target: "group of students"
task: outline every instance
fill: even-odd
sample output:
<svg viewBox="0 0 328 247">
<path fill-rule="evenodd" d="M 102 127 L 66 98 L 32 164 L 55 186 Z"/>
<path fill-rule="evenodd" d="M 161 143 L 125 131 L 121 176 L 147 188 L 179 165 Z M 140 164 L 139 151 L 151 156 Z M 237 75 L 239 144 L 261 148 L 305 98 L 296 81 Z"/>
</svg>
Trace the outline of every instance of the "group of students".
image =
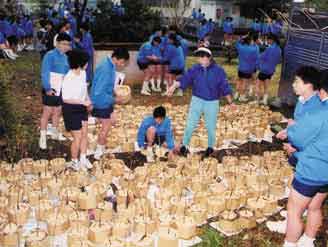
<svg viewBox="0 0 328 247">
<path fill-rule="evenodd" d="M 175 27 L 170 27 L 168 31 L 166 27 L 164 27 L 153 34 L 148 42 L 145 43 L 140 47 L 137 59 L 138 68 L 144 72 L 144 78 L 141 93 L 143 95 L 151 95 L 151 92 L 162 92 L 161 82 L 165 83 L 166 89 L 162 95 L 162 96 L 166 96 L 168 92 L 168 88 L 172 85 L 177 78 L 183 74 L 185 69 L 186 57 L 188 53 L 188 41 L 184 39 L 179 35 L 178 35 Z M 180 90 L 178 95 L 182 96 L 182 92 Z"/>
<path fill-rule="evenodd" d="M 328 134 L 327 130 L 328 126 L 328 71 L 319 72 L 316 68 L 305 66 L 297 70 L 293 85 L 294 91 L 299 97 L 295 110 L 293 119 L 288 119 L 288 128 L 277 133 L 277 137 L 285 142 L 284 147 L 290 157 L 289 161 L 291 165 L 295 166 L 295 173 L 288 201 L 287 210 L 287 227 L 284 247 L 297 247 L 295 246 L 313 247 L 317 232 L 322 224 L 323 217 L 322 212 L 322 205 L 327 197 L 328 189 Z M 307 209 L 307 216 L 306 223 L 303 222 L 303 214 Z"/>
<path fill-rule="evenodd" d="M 264 105 L 268 104 L 268 86 L 272 77 L 276 70 L 277 65 L 282 61 L 282 51 L 279 45 L 279 40 L 277 36 L 271 33 L 267 37 L 268 45 L 262 53 L 260 52 L 259 43 L 260 43 L 258 33 L 251 33 L 238 40 L 236 47 L 238 54 L 239 65 L 238 68 L 238 79 L 234 96 L 236 100 L 238 99 L 242 102 L 247 101 L 247 96 L 253 96 L 254 85 L 256 87 L 255 94 L 257 101 L 261 101 Z M 259 72 L 256 79 L 257 70 Z"/>
<path fill-rule="evenodd" d="M 98 137 L 98 143 L 94 158 L 98 159 L 104 154 L 108 133 L 113 122 L 112 116 L 115 100 L 121 100 L 114 97 L 115 71 L 117 67 L 124 67 L 129 59 L 129 54 L 127 50 L 122 48 L 116 49 L 113 53 L 111 57 L 106 57 L 97 67 L 92 83 L 91 91 L 89 97 L 88 90 L 87 75 L 86 71 L 88 66 L 89 56 L 85 51 L 78 49 L 72 49 L 71 45 L 72 39 L 67 33 L 59 33 L 56 39 L 56 45 L 54 49 L 46 53 L 43 59 L 41 68 L 43 112 L 41 118 L 40 125 L 41 127 L 39 145 L 41 149 L 47 149 L 47 137 L 48 123 L 51 117 L 52 123 L 52 127 L 49 129 L 52 139 L 63 140 L 63 136 L 58 129 L 61 115 L 63 115 L 64 122 L 66 130 L 72 132 L 73 140 L 71 146 L 71 155 L 72 159 L 70 166 L 75 169 L 88 169 L 93 167 L 86 157 L 88 144 L 87 133 L 88 117 L 89 113 L 98 120 L 101 125 Z"/>
<path fill-rule="evenodd" d="M 2 58 L 7 58 L 15 60 L 18 56 L 17 53 L 25 49 L 28 50 L 33 50 L 33 44 L 32 44 L 34 29 L 33 22 L 29 15 L 17 16 L 10 16 L 3 12 L 0 12 L 0 49 Z"/>
</svg>

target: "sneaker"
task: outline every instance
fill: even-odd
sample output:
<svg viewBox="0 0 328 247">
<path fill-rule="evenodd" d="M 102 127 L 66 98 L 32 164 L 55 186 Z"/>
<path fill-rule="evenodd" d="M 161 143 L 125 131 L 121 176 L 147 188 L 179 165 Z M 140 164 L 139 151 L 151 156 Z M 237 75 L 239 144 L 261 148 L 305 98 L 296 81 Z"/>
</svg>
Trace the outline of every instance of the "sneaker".
<svg viewBox="0 0 328 247">
<path fill-rule="evenodd" d="M 186 156 L 190 153 L 187 147 L 185 146 L 181 146 L 180 151 L 180 153 L 182 156 Z"/>
<path fill-rule="evenodd" d="M 85 158 L 85 159 L 80 160 L 80 164 L 82 168 L 91 169 L 93 168 L 93 166 L 91 162 L 90 163 L 89 159 Z"/>
<path fill-rule="evenodd" d="M 208 147 L 205 152 L 205 157 L 209 157 L 210 155 L 214 153 L 214 149 L 209 147 Z"/>
<path fill-rule="evenodd" d="M 183 92 L 182 89 L 178 89 L 176 95 L 176 96 L 181 97 L 183 96 Z"/>
<path fill-rule="evenodd" d="M 239 98 L 239 101 L 242 102 L 246 102 L 247 101 L 247 97 L 245 95 L 241 95 Z"/>
<path fill-rule="evenodd" d="M 266 93 L 263 98 L 263 102 L 262 102 L 264 105 L 268 105 L 268 96 Z"/>
<path fill-rule="evenodd" d="M 305 232 L 298 241 L 297 243 L 297 247 L 312 247 L 316 246 L 314 244 L 315 239 L 309 238 L 309 237 L 305 235 Z"/>
<path fill-rule="evenodd" d="M 45 150 L 47 149 L 47 140 L 46 136 L 40 136 L 39 143 L 39 145 L 40 149 Z"/>
<path fill-rule="evenodd" d="M 168 91 L 167 90 L 160 95 L 162 96 L 167 96 L 168 95 Z"/>
<path fill-rule="evenodd" d="M 235 92 L 233 96 L 234 100 L 238 100 L 239 96 L 239 93 L 237 92 Z"/>
<path fill-rule="evenodd" d="M 61 132 L 56 131 L 58 130 L 53 130 L 53 134 L 52 132 L 51 137 L 53 140 L 63 141 L 67 140 L 66 139 Z"/>
<path fill-rule="evenodd" d="M 285 221 L 276 221 L 278 222 L 268 221 L 266 224 L 266 225 L 269 229 L 271 232 L 275 232 L 279 233 L 284 234 L 286 233 L 287 225 L 287 220 L 283 220 Z"/>
<path fill-rule="evenodd" d="M 68 167 L 66 168 L 70 168 L 74 170 L 75 171 L 79 171 L 81 167 L 79 162 L 77 161 L 73 161 L 73 160 L 69 162 L 68 162 L 66 166 Z"/>
<path fill-rule="evenodd" d="M 152 147 L 148 147 L 147 150 L 147 158 L 146 156 L 147 160 L 147 163 L 151 163 L 155 161 L 154 158 L 154 153 Z"/>
<path fill-rule="evenodd" d="M 97 160 L 100 160 L 102 156 L 104 153 L 104 148 L 97 147 L 97 148 L 94 154 L 94 158 Z"/>
</svg>

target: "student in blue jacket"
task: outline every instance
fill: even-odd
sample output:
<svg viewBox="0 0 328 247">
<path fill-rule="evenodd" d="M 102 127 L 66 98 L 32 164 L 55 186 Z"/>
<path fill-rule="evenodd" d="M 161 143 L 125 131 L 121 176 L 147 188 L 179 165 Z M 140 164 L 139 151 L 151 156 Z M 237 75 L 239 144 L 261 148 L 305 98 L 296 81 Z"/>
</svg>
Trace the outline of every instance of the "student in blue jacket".
<svg viewBox="0 0 328 247">
<path fill-rule="evenodd" d="M 323 108 L 322 110 L 310 115 L 306 115 L 288 127 L 287 132 L 288 139 L 297 150 L 294 154 L 297 159 L 296 171 L 292 183 L 291 191 L 289 195 L 287 209 L 287 228 L 284 247 L 295 246 L 314 246 L 316 235 L 322 223 L 323 218 L 322 211 L 322 207 L 323 203 L 327 197 L 328 189 L 328 123 L 328 108 Z M 304 228 L 303 215 L 305 210 L 307 210 L 307 220 Z"/>
<path fill-rule="evenodd" d="M 294 119 L 288 119 L 288 126 L 292 125 L 300 119 L 308 115 L 314 114 L 314 113 L 323 109 L 323 105 L 317 92 L 318 88 L 319 90 L 320 72 L 316 68 L 312 67 L 304 66 L 297 70 L 294 81 L 293 86 L 295 94 L 299 97 L 294 113 Z M 277 134 L 277 138 L 283 140 L 287 139 L 287 129 L 281 131 Z M 294 166 L 296 165 L 297 161 L 295 156 L 291 155 L 289 159 L 289 163 Z M 297 151 L 291 144 L 286 144 L 284 148 L 291 150 L 292 148 Z"/>
<path fill-rule="evenodd" d="M 268 101 L 268 84 L 270 83 L 271 79 L 275 72 L 276 68 L 279 63 L 281 63 L 282 57 L 282 53 L 277 36 L 273 35 L 274 34 L 269 34 L 268 37 L 268 41 L 269 47 L 267 47 L 265 51 L 262 53 L 260 55 L 258 63 L 259 71 L 257 83 L 257 96 L 260 101 L 261 97 L 262 99 L 263 104 L 267 105 Z"/>
<path fill-rule="evenodd" d="M 246 88 L 250 86 L 254 71 L 256 71 L 256 68 L 259 55 L 259 50 L 258 46 L 253 44 L 251 36 L 247 35 L 237 42 L 236 47 L 238 53 L 239 65 L 238 70 L 238 74 L 239 80 L 237 81 L 236 92 L 233 99 L 240 99 L 240 101 L 247 101 L 246 92 Z"/>
<path fill-rule="evenodd" d="M 251 27 L 254 32 L 259 33 L 260 33 L 261 29 L 261 25 L 258 19 L 255 19 Z"/>
<path fill-rule="evenodd" d="M 168 94 L 168 90 L 173 84 L 178 76 L 182 75 L 184 73 L 185 63 L 185 58 L 183 50 L 180 43 L 177 39 L 177 35 L 173 33 L 172 32 L 169 36 L 169 44 L 164 52 L 163 60 L 168 61 L 169 63 L 168 73 L 166 77 L 168 82 L 168 84 L 166 90 L 162 95 L 165 96 Z M 182 92 L 179 92 L 179 96 L 182 96 Z"/>
<path fill-rule="evenodd" d="M 61 134 L 58 130 L 59 122 L 61 114 L 61 107 L 62 103 L 61 96 L 61 85 L 64 75 L 68 72 L 69 68 L 68 62 L 66 54 L 71 48 L 71 39 L 66 33 L 60 33 L 57 38 L 57 44 L 56 48 L 48 52 L 44 57 L 42 63 L 41 70 L 42 90 L 42 94 L 43 110 L 40 123 L 40 134 L 39 145 L 41 149 L 47 149 L 47 127 L 49 119 L 52 118 L 52 125 L 53 127 L 51 131 L 53 139 L 62 140 L 64 139 Z"/>
<path fill-rule="evenodd" d="M 143 44 L 139 50 L 139 52 L 137 58 L 137 63 L 139 67 L 139 69 L 143 71 L 144 73 L 144 79 L 141 91 L 142 96 L 143 95 L 151 95 L 150 83 L 154 75 L 154 67 L 151 65 L 158 64 L 160 61 L 161 57 L 159 57 L 158 50 L 160 47 L 161 42 L 161 38 L 159 37 L 154 37 L 151 42 L 147 42 Z"/>
<path fill-rule="evenodd" d="M 224 42 L 223 40 L 224 44 L 225 45 L 227 41 L 231 43 L 232 42 L 233 32 L 234 34 L 233 18 L 231 17 L 226 17 L 225 21 L 223 23 L 224 40 Z"/>
<path fill-rule="evenodd" d="M 147 162 L 154 162 L 154 157 L 153 146 L 156 145 L 162 146 L 168 148 L 169 152 L 169 159 L 173 158 L 175 148 L 173 131 L 172 128 L 171 119 L 166 116 L 166 109 L 161 106 L 156 108 L 155 108 L 153 112 L 153 116 L 149 116 L 144 119 L 141 124 L 138 131 L 137 138 L 138 147 L 147 149 Z"/>
<path fill-rule="evenodd" d="M 93 107 L 92 116 L 97 118 L 101 125 L 100 131 L 98 135 L 97 147 L 94 155 L 95 159 L 100 159 L 103 154 L 104 154 L 107 137 L 111 126 L 112 121 L 111 117 L 114 110 L 114 105 L 116 100 L 114 93 L 115 79 L 116 75 L 115 73 L 117 67 L 125 67 L 129 59 L 129 53 L 127 49 L 123 48 L 116 48 L 111 57 L 107 56 L 96 68 L 91 89 L 90 97 L 92 102 Z"/>
<path fill-rule="evenodd" d="M 323 70 L 321 74 L 320 83 L 319 97 L 320 97 L 322 103 L 322 107 L 328 108 L 328 70 Z"/>
<path fill-rule="evenodd" d="M 80 27 L 80 31 L 82 35 L 82 38 L 80 39 L 76 37 L 74 38 L 75 42 L 77 45 L 77 47 L 85 51 L 89 55 L 89 59 L 87 68 L 86 73 L 87 71 L 87 81 L 89 84 L 92 80 L 93 68 L 94 50 L 93 43 L 93 39 L 91 34 L 89 31 L 89 25 L 86 23 L 82 23 Z"/>
<path fill-rule="evenodd" d="M 207 36 L 209 32 L 209 28 L 207 24 L 206 20 L 203 20 L 201 23 L 201 25 L 198 30 L 197 35 L 198 40 L 202 40 L 203 39 Z"/>
<path fill-rule="evenodd" d="M 200 63 L 195 65 L 184 74 L 169 90 L 169 95 L 172 95 L 175 89 L 180 88 L 185 91 L 188 87 L 192 87 L 192 97 L 187 121 L 180 153 L 185 155 L 189 152 L 187 147 L 189 144 L 194 130 L 198 124 L 200 117 L 204 114 L 205 123 L 208 134 L 208 147 L 205 153 L 206 157 L 213 153 L 216 140 L 216 129 L 219 110 L 219 99 L 224 96 L 225 96 L 229 104 L 234 108 L 232 98 L 232 91 L 227 79 L 225 71 L 212 60 L 212 52 L 207 48 L 201 47 L 196 52 Z"/>
</svg>

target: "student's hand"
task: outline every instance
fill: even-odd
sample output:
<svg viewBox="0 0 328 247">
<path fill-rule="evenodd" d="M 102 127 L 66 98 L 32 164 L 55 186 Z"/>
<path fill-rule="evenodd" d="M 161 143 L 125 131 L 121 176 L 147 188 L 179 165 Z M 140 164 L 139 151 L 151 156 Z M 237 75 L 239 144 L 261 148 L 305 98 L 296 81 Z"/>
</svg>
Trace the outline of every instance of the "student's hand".
<svg viewBox="0 0 328 247">
<path fill-rule="evenodd" d="M 296 122 L 296 121 L 292 119 L 288 119 L 288 126 L 291 126 L 295 124 Z"/>
<path fill-rule="evenodd" d="M 55 94 L 55 90 L 52 89 L 48 91 L 47 90 L 46 95 L 51 96 L 55 96 L 56 92 Z"/>
<path fill-rule="evenodd" d="M 297 151 L 290 143 L 285 143 L 284 145 L 283 143 L 283 148 L 287 153 L 289 156 L 290 156 Z"/>
<path fill-rule="evenodd" d="M 169 151 L 168 155 L 168 159 L 169 161 L 173 161 L 175 156 L 173 150 Z"/>
<path fill-rule="evenodd" d="M 228 106 L 231 111 L 236 111 L 237 110 L 237 106 L 233 103 L 232 103 Z"/>
<path fill-rule="evenodd" d="M 83 102 L 83 105 L 87 107 L 88 107 L 93 104 L 92 103 L 90 100 L 89 100 L 87 100 Z"/>
<path fill-rule="evenodd" d="M 287 130 L 283 130 L 279 132 L 278 132 L 276 136 L 278 139 L 283 140 L 287 139 Z"/>
</svg>

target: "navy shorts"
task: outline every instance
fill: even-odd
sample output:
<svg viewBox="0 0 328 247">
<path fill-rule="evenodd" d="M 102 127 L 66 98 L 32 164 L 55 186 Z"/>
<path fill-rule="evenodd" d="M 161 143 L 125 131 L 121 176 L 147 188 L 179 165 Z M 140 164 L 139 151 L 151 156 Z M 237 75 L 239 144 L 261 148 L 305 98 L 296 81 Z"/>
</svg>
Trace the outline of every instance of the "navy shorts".
<svg viewBox="0 0 328 247">
<path fill-rule="evenodd" d="M 62 105 L 63 104 L 62 99 L 62 97 L 60 96 L 48 96 L 45 91 L 46 90 L 42 90 L 42 101 L 43 105 L 53 107 L 57 107 Z"/>
<path fill-rule="evenodd" d="M 88 121 L 88 114 L 87 109 L 86 107 L 82 105 L 78 105 L 70 104 L 63 103 L 62 109 L 64 122 L 65 128 L 68 131 L 76 131 L 81 130 L 83 121 Z"/>
<path fill-rule="evenodd" d="M 270 75 L 260 72 L 258 75 L 258 79 L 261 81 L 270 80 L 272 78 L 273 74 L 270 74 Z"/>
<path fill-rule="evenodd" d="M 97 118 L 106 119 L 110 119 L 111 115 L 112 114 L 114 110 L 113 106 L 108 107 L 110 108 L 100 109 L 94 108 L 92 112 L 92 116 Z"/>
<path fill-rule="evenodd" d="M 179 75 L 183 74 L 184 71 L 182 70 L 174 69 L 170 69 L 169 72 L 170 74 Z"/>
<path fill-rule="evenodd" d="M 158 136 L 156 133 L 155 138 L 155 139 L 152 145 L 158 145 L 160 146 L 164 144 L 166 140 L 165 136 Z M 148 141 L 146 135 L 145 138 L 145 142 L 147 145 Z"/>
<path fill-rule="evenodd" d="M 148 63 L 142 63 L 138 61 L 137 63 L 140 70 L 142 70 L 142 71 L 147 69 L 148 68 L 150 64 Z"/>
<path fill-rule="evenodd" d="M 317 193 L 328 193 L 328 183 L 327 185 L 319 186 L 307 185 L 298 181 L 296 178 L 294 178 L 292 184 L 292 186 L 297 192 L 306 197 L 310 197 L 310 198 L 314 197 Z"/>
<path fill-rule="evenodd" d="M 246 73 L 239 71 L 238 72 L 238 77 L 241 79 L 251 79 L 252 77 L 252 73 Z"/>
</svg>

